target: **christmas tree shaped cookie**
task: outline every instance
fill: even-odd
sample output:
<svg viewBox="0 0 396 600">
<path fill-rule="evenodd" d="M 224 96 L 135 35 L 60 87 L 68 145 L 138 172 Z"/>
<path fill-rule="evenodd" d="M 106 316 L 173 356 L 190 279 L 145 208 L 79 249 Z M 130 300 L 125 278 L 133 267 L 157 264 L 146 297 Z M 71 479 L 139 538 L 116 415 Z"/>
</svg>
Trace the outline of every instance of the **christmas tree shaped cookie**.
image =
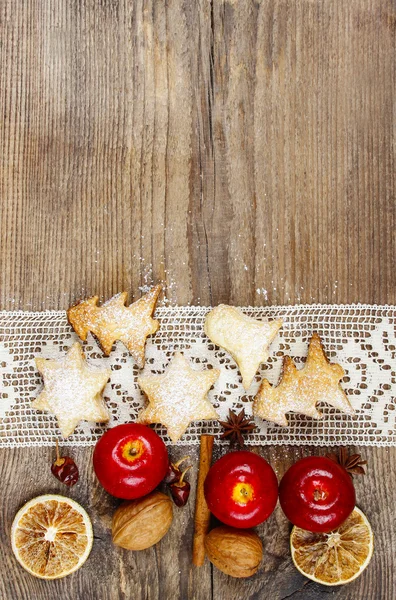
<svg viewBox="0 0 396 600">
<path fill-rule="evenodd" d="M 123 292 L 113 297 L 102 305 L 98 307 L 98 295 L 87 299 L 70 308 L 67 312 L 68 319 L 79 337 L 84 341 L 87 339 L 88 331 L 92 333 L 97 339 L 105 355 L 109 355 L 115 342 L 119 340 L 124 344 L 140 369 L 143 368 L 145 360 L 145 348 L 146 338 L 157 331 L 160 323 L 152 318 L 158 296 L 161 290 L 161 286 L 157 285 L 135 303 L 125 307 L 127 293 Z"/>
<path fill-rule="evenodd" d="M 285 356 L 281 381 L 277 386 L 273 386 L 264 378 L 253 403 L 253 413 L 257 416 L 268 421 L 285 426 L 289 425 L 285 414 L 289 412 L 299 413 L 319 420 L 322 416 L 315 406 L 322 401 L 347 414 L 353 414 L 354 411 L 345 393 L 339 383 L 345 374 L 344 369 L 338 364 L 331 364 L 326 358 L 319 335 L 314 333 L 310 342 L 307 359 L 303 368 L 298 371 L 291 357 Z"/>
</svg>

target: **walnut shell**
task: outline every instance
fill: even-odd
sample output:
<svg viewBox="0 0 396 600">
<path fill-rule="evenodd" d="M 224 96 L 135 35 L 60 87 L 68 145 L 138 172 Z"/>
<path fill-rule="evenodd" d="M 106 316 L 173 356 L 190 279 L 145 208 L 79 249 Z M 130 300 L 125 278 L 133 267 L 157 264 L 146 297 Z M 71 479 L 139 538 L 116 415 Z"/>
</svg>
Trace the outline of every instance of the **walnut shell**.
<svg viewBox="0 0 396 600">
<path fill-rule="evenodd" d="M 112 526 L 112 538 L 114 544 L 123 548 L 131 550 L 142 550 L 157 544 L 170 528 L 173 518 L 173 513 L 172 502 L 168 496 L 158 491 L 155 491 L 142 498 L 122 503 L 113 515 Z"/>
<path fill-rule="evenodd" d="M 226 526 L 221 526 L 212 530 L 205 538 L 205 551 L 210 561 L 221 571 L 228 575 L 239 578 L 248 577 L 254 574 L 258 570 L 262 557 L 262 542 L 256 533 L 250 530 L 241 530 Z"/>
</svg>

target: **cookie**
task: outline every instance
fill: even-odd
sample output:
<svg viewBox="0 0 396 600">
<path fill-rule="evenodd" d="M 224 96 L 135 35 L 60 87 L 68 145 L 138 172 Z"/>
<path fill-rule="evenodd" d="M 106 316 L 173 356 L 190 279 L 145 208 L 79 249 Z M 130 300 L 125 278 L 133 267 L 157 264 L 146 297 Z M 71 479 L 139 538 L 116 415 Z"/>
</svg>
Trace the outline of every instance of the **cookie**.
<svg viewBox="0 0 396 600">
<path fill-rule="evenodd" d="M 253 414 L 271 422 L 285 426 L 289 425 L 285 414 L 289 412 L 299 413 L 317 419 L 322 418 L 322 414 L 316 409 L 317 403 L 324 402 L 347 414 L 353 414 L 354 411 L 348 399 L 339 382 L 344 377 L 345 372 L 341 365 L 330 363 L 325 355 L 319 335 L 314 333 L 310 341 L 307 360 L 303 368 L 298 370 L 290 356 L 284 356 L 283 371 L 280 382 L 277 386 L 271 386 L 267 379 L 263 379 L 259 390 L 253 402 Z"/>
<path fill-rule="evenodd" d="M 146 338 L 157 331 L 160 323 L 152 318 L 161 288 L 158 284 L 133 304 L 126 307 L 127 293 L 123 292 L 113 297 L 102 305 L 98 307 L 98 296 L 94 296 L 75 305 L 66 312 L 70 323 L 81 340 L 86 341 L 88 332 L 92 333 L 98 341 L 105 355 L 109 355 L 115 342 L 120 340 L 128 350 L 139 368 L 143 368 L 145 361 L 145 350 Z"/>
<path fill-rule="evenodd" d="M 204 328 L 206 334 L 210 340 L 231 354 L 240 369 L 243 385 L 246 391 L 250 386 L 260 365 L 268 360 L 269 354 L 269 348 L 282 325 L 282 320 L 278 319 L 269 322 L 254 319 L 246 315 L 238 308 L 221 304 L 209 312 L 206 318 Z"/>
<path fill-rule="evenodd" d="M 63 437 L 67 437 L 72 434 L 80 421 L 87 421 L 101 423 L 109 421 L 109 412 L 102 397 L 102 393 L 110 377 L 111 369 L 102 370 L 91 368 L 87 365 L 80 342 L 76 342 L 69 350 L 63 360 L 58 361 L 39 357 L 35 359 L 37 368 L 44 380 L 44 389 L 32 404 L 33 408 L 53 413 L 56 417 Z"/>
<path fill-rule="evenodd" d="M 138 421 L 145 424 L 160 423 L 167 427 L 169 436 L 173 442 L 177 442 L 185 432 L 191 422 L 199 420 L 217 419 L 218 415 L 207 397 L 207 393 L 220 375 L 220 371 L 215 369 L 199 371 L 192 369 L 182 353 L 177 351 L 163 374 L 142 376 L 138 377 L 138 384 L 148 397 L 149 405 L 138 415 Z"/>
</svg>

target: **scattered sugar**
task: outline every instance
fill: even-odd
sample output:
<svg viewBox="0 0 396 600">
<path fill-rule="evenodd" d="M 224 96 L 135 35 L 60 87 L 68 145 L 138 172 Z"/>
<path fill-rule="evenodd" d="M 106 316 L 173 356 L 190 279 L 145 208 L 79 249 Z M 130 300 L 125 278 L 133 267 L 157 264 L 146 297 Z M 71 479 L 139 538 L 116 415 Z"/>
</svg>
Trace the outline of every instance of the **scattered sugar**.
<svg viewBox="0 0 396 600">
<path fill-rule="evenodd" d="M 263 295 L 264 299 L 264 300 L 268 301 L 268 291 L 264 288 L 258 288 L 257 287 L 256 292 L 259 295 Z M 275 288 L 274 288 L 275 290 L 277 289 Z"/>
<path fill-rule="evenodd" d="M 144 294 L 149 292 L 152 286 L 147 284 L 145 284 L 141 286 L 140 285 L 138 289 Z"/>
</svg>

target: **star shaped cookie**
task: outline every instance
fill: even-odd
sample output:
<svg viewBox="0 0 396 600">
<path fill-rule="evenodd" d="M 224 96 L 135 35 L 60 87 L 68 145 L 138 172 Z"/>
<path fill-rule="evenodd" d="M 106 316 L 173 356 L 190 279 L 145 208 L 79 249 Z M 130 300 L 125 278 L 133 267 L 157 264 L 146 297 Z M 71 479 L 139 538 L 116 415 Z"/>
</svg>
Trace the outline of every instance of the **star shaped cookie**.
<svg viewBox="0 0 396 600">
<path fill-rule="evenodd" d="M 285 413 L 292 412 L 299 413 L 319 420 L 323 415 L 317 410 L 316 405 L 322 401 L 347 414 L 353 414 L 354 410 L 349 401 L 339 382 L 346 373 L 340 364 L 330 364 L 325 355 L 319 335 L 315 332 L 310 341 L 307 360 L 303 368 L 298 371 L 293 361 L 288 355 L 284 357 L 283 371 L 280 383 L 275 388 L 264 378 L 253 402 L 253 413 L 265 420 L 284 426 L 289 425 Z"/>
<path fill-rule="evenodd" d="M 148 424 L 153 423 L 160 423 L 166 426 L 172 442 L 178 441 L 192 421 L 200 420 L 217 419 L 218 416 L 214 408 L 207 398 L 207 393 L 220 375 L 220 371 L 215 369 L 200 371 L 193 370 L 182 353 L 176 352 L 166 370 L 162 375 L 138 376 L 138 383 L 147 396 L 150 404 L 141 411 L 138 417 L 139 422 Z"/>
<path fill-rule="evenodd" d="M 161 286 L 157 285 L 133 304 L 126 307 L 127 293 L 123 292 L 116 295 L 102 305 L 98 307 L 98 295 L 83 301 L 68 309 L 67 314 L 69 321 L 80 339 L 86 341 L 88 332 L 92 333 L 97 339 L 105 355 L 109 355 L 115 342 L 119 340 L 124 344 L 140 369 L 143 368 L 145 360 L 145 348 L 146 338 L 157 331 L 160 323 L 152 318 L 158 296 L 161 290 Z"/>
<path fill-rule="evenodd" d="M 72 434 L 78 423 L 83 420 L 100 423 L 107 422 L 109 418 L 108 410 L 102 397 L 102 393 L 110 377 L 111 369 L 98 370 L 88 367 L 80 343 L 76 342 L 69 350 L 63 360 L 60 361 L 36 357 L 35 362 L 38 370 L 44 379 L 44 389 L 32 404 L 32 408 L 51 412 L 56 416 L 60 430 L 64 438 Z"/>
<path fill-rule="evenodd" d="M 206 334 L 212 342 L 229 352 L 239 367 L 242 377 L 243 385 L 246 391 L 250 386 L 260 365 L 268 360 L 269 354 L 269 347 L 275 338 L 282 325 L 282 320 L 277 319 L 270 322 L 256 320 L 246 315 L 238 308 L 221 304 L 209 312 L 206 318 L 204 328 Z"/>
</svg>

